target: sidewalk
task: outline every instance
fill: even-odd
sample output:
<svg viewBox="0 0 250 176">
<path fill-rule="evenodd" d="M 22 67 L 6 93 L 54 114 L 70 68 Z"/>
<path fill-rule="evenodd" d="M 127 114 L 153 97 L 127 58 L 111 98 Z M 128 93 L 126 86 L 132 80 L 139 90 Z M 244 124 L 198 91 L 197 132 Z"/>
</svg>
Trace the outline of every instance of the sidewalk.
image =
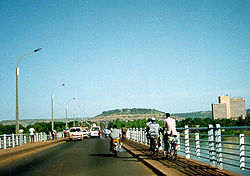
<svg viewBox="0 0 250 176">
<path fill-rule="evenodd" d="M 45 141 L 42 142 L 28 143 L 21 146 L 17 146 L 13 148 L 9 148 L 0 150 L 0 166 L 21 158 L 28 156 L 46 149 L 53 147 L 62 143 L 66 142 L 66 140 L 65 138 L 61 138 L 61 139 Z"/>
<path fill-rule="evenodd" d="M 162 156 L 163 157 L 161 153 L 158 157 L 153 157 L 152 158 L 151 153 L 148 149 L 149 147 L 143 144 L 131 140 L 127 140 L 123 142 L 123 147 L 135 157 L 137 158 L 159 175 L 178 176 L 182 176 L 186 175 L 190 176 L 197 175 L 213 175 L 218 176 L 216 175 L 225 176 L 239 176 L 239 174 L 225 170 L 221 170 L 215 167 L 213 167 L 208 164 L 198 161 L 191 159 L 186 159 L 185 157 L 178 155 L 177 159 L 175 160 L 167 159 L 169 160 L 162 159 Z"/>
</svg>

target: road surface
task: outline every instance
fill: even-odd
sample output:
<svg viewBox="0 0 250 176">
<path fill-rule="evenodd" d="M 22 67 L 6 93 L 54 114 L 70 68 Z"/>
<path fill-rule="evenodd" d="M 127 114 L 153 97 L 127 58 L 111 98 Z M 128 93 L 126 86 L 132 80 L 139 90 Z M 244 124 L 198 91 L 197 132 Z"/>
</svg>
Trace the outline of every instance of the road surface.
<svg viewBox="0 0 250 176">
<path fill-rule="evenodd" d="M 106 138 L 94 138 L 90 139 L 86 139 L 83 141 L 70 141 L 49 149 L 24 158 L 20 160 L 10 163 L 0 167 L 0 175 L 37 176 L 43 175 L 50 176 L 58 175 L 63 176 L 126 176 L 147 176 L 156 175 L 154 173 L 140 162 L 125 151 L 118 157 L 120 158 L 115 158 L 113 153 L 109 152 L 109 140 Z"/>
</svg>

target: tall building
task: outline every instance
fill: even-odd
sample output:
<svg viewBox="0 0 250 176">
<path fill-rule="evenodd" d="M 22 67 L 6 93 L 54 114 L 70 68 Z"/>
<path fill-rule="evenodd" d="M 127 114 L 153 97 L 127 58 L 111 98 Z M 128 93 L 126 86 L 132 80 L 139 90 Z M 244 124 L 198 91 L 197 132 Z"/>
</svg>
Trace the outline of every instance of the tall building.
<svg viewBox="0 0 250 176">
<path fill-rule="evenodd" d="M 244 120 L 246 116 L 246 108 L 245 99 L 243 98 L 231 98 L 227 95 L 225 96 L 219 96 L 219 103 L 213 103 L 212 106 L 212 111 L 213 119 L 225 118 L 230 119 L 228 118 L 232 118 L 234 119 L 240 117 L 241 115 Z"/>
</svg>

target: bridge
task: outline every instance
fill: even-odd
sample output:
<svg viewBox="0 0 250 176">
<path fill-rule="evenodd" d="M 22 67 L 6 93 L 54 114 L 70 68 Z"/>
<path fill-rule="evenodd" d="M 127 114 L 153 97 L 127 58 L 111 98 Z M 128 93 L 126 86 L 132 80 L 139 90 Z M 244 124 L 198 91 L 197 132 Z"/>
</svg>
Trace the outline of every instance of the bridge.
<svg viewBox="0 0 250 176">
<path fill-rule="evenodd" d="M 238 129 L 250 129 L 250 127 L 222 127 L 209 125 L 209 127 L 191 128 L 187 126 L 178 129 L 179 133 L 178 140 L 178 156 L 177 160 L 163 159 L 161 154 L 157 157 L 151 156 L 147 142 L 144 129 L 128 129 L 127 134 L 127 139 L 123 143 L 124 150 L 117 159 L 109 150 L 109 141 L 106 137 L 86 139 L 82 141 L 72 141 L 62 138 L 62 134 L 59 134 L 58 139 L 48 141 L 44 133 L 35 134 L 35 143 L 30 143 L 29 135 L 20 134 L 0 135 L 0 175 L 94 175 L 240 175 L 249 175 L 249 151 L 249 136 L 241 134 L 236 136 L 228 135 L 221 135 L 221 130 Z M 238 139 L 233 142 L 224 141 L 223 138 L 232 137 Z"/>
</svg>

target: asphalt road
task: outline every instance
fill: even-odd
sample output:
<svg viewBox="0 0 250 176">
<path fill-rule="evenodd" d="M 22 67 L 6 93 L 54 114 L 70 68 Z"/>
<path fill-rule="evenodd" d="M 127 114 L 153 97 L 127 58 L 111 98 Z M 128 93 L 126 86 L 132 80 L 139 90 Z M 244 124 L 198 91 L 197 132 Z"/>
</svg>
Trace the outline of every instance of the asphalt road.
<svg viewBox="0 0 250 176">
<path fill-rule="evenodd" d="M 91 139 L 86 139 L 83 141 L 70 141 L 49 149 L 24 158 L 20 160 L 10 163 L 0 167 L 0 175 L 2 176 L 6 175 L 29 176 L 38 176 L 42 175 L 51 176 L 57 175 L 64 176 L 128 176 L 148 176 L 155 175 L 154 173 L 140 162 L 125 151 L 121 153 L 118 158 L 115 158 L 113 153 L 109 152 L 109 140 L 106 138 L 93 138 Z"/>
</svg>

